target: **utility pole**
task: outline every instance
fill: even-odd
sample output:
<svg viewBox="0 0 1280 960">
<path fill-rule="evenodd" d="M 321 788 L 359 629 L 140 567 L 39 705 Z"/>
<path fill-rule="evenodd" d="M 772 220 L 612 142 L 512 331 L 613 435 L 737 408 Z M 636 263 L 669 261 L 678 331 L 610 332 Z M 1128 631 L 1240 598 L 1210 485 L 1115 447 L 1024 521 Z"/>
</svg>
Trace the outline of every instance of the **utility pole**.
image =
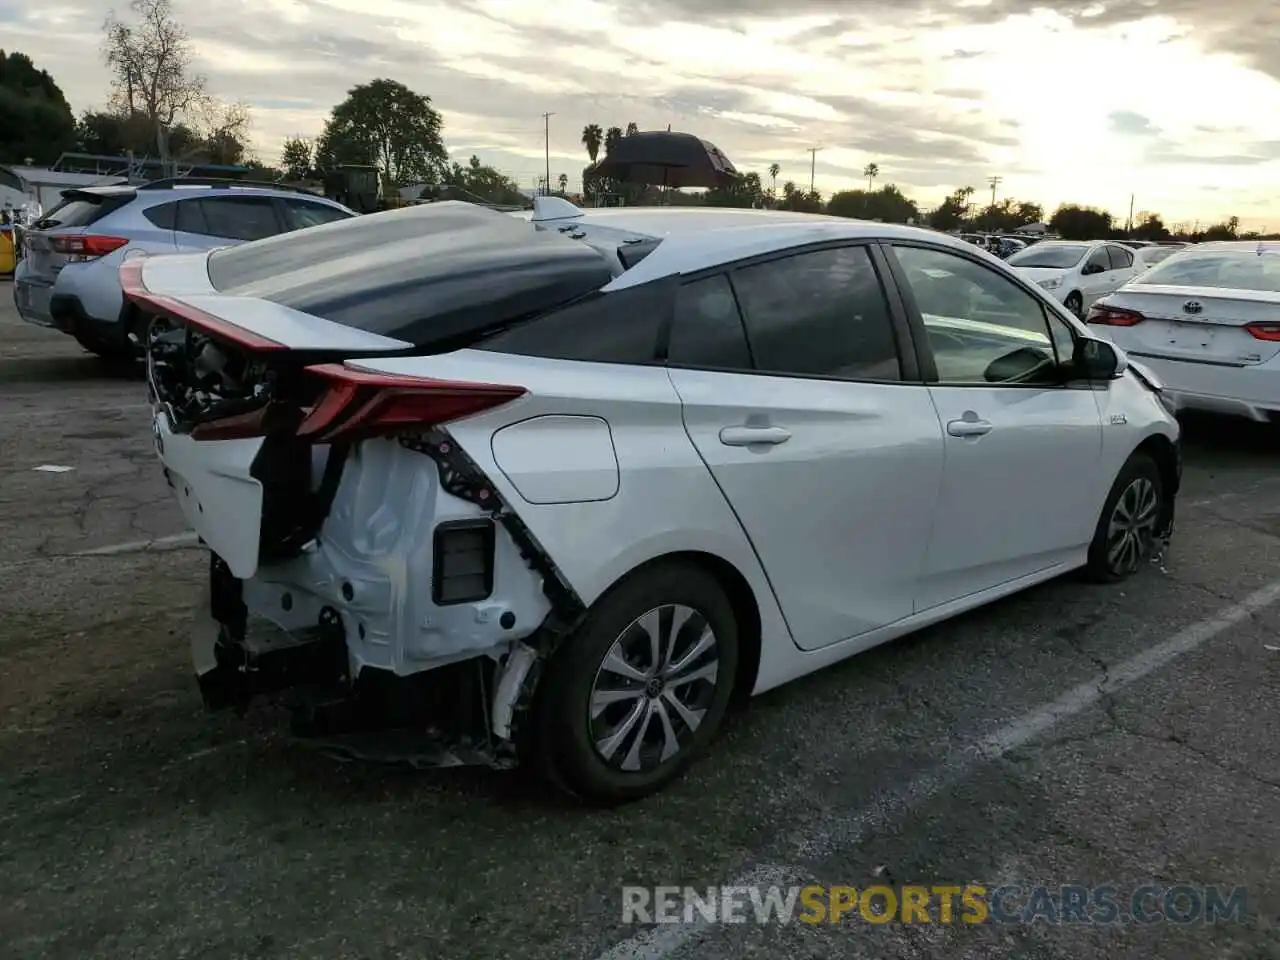
<svg viewBox="0 0 1280 960">
<path fill-rule="evenodd" d="M 544 187 L 544 195 L 550 195 L 550 185 L 551 181 L 550 174 L 549 149 L 549 119 L 556 114 L 551 112 L 543 113 L 544 125 L 545 176 Z"/>
<path fill-rule="evenodd" d="M 1135 195 L 1131 193 L 1131 199 L 1130 204 L 1128 221 L 1126 233 L 1131 237 L 1132 235 L 1134 219 L 1135 199 Z"/>
<path fill-rule="evenodd" d="M 987 181 L 991 188 L 992 194 L 991 206 L 994 207 L 996 205 L 997 189 L 1004 179 L 999 176 L 991 176 Z"/>
<path fill-rule="evenodd" d="M 823 147 L 811 147 L 808 152 L 811 154 L 811 171 L 810 194 L 815 192 L 816 158 L 816 153 L 821 151 Z"/>
</svg>

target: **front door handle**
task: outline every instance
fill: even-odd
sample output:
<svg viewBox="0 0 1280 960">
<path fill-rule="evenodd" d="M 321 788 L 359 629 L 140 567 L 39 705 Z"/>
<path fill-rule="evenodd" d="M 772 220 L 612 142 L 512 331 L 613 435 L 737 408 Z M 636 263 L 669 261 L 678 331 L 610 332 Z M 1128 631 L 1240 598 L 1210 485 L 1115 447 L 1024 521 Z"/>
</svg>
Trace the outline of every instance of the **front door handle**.
<svg viewBox="0 0 1280 960">
<path fill-rule="evenodd" d="M 783 443 L 790 439 L 791 432 L 782 427 L 745 425 L 725 427 L 719 432 L 719 438 L 722 444 L 729 446 L 750 446 L 759 444 L 774 445 Z"/>
<path fill-rule="evenodd" d="M 992 424 L 984 420 L 972 420 L 963 419 L 950 421 L 947 425 L 947 432 L 954 437 L 978 437 L 988 434 L 992 429 Z"/>
</svg>

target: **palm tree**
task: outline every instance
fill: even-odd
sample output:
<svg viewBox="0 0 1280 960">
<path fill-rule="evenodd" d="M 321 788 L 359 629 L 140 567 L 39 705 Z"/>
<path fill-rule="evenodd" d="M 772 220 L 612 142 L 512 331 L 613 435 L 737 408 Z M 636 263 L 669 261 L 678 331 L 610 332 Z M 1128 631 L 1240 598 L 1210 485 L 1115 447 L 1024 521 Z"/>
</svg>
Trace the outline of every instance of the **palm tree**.
<svg viewBox="0 0 1280 960">
<path fill-rule="evenodd" d="M 568 179 L 567 174 L 561 173 L 558 177 L 558 184 L 560 193 L 563 194 L 567 193 Z"/>
<path fill-rule="evenodd" d="M 963 218 L 968 219 L 971 198 L 976 191 L 974 187 L 970 186 L 966 186 L 961 188 L 958 192 L 963 204 Z"/>
<path fill-rule="evenodd" d="M 874 163 L 869 163 L 864 169 L 862 174 L 868 178 L 868 191 L 872 191 L 874 180 L 880 173 L 878 165 Z"/>
<path fill-rule="evenodd" d="M 768 169 L 768 172 L 771 179 L 771 193 L 776 194 L 777 186 L 777 179 L 780 173 L 780 165 L 777 163 L 772 163 Z"/>
<path fill-rule="evenodd" d="M 588 153 L 592 163 L 596 162 L 603 139 L 604 134 L 600 125 L 593 123 L 584 127 L 582 132 L 581 141 Z"/>
<path fill-rule="evenodd" d="M 627 123 L 625 134 L 628 137 L 633 136 L 639 133 L 638 125 L 634 122 Z"/>
<path fill-rule="evenodd" d="M 604 143 L 607 155 L 621 138 L 622 139 L 624 135 L 623 131 L 620 127 L 612 126 L 605 132 Z"/>
</svg>

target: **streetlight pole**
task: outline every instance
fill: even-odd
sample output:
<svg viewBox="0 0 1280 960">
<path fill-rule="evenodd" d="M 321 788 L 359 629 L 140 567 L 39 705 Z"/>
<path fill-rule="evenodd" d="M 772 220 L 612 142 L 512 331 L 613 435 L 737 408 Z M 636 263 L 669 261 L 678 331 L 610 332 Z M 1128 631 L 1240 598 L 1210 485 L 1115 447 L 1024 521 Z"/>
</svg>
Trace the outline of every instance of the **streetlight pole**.
<svg viewBox="0 0 1280 960">
<path fill-rule="evenodd" d="M 550 195 L 550 185 L 551 181 L 550 174 L 549 151 L 549 119 L 556 114 L 549 112 L 543 114 L 544 124 L 544 143 L 545 165 L 544 195 Z"/>
<path fill-rule="evenodd" d="M 822 147 L 811 147 L 808 152 L 811 154 L 811 169 L 810 194 L 815 193 L 816 163 L 816 153 L 822 150 Z"/>
</svg>

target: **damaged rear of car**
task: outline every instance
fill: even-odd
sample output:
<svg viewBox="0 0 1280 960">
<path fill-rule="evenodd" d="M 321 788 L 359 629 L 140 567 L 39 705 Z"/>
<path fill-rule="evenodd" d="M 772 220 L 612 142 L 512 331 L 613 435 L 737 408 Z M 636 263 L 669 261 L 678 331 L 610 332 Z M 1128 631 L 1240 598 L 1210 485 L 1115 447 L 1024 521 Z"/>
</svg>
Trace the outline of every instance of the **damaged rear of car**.
<svg viewBox="0 0 1280 960">
<path fill-rule="evenodd" d="M 515 760 L 518 720 L 534 687 L 529 673 L 542 653 L 582 617 L 585 606 L 518 514 L 448 430 L 450 423 L 522 402 L 526 386 L 460 377 L 389 372 L 385 363 L 441 357 L 600 290 L 618 270 L 598 249 L 467 204 L 441 204 L 369 217 L 213 253 L 130 260 L 121 271 L 126 295 L 149 316 L 148 375 L 157 453 L 187 520 L 210 549 L 209 594 L 192 642 L 201 689 L 209 707 L 243 705 L 262 694 L 283 695 L 293 710 L 296 731 L 357 755 L 396 754 L 424 764 L 487 763 L 506 766 Z M 405 732 L 406 748 L 388 733 Z"/>
</svg>

